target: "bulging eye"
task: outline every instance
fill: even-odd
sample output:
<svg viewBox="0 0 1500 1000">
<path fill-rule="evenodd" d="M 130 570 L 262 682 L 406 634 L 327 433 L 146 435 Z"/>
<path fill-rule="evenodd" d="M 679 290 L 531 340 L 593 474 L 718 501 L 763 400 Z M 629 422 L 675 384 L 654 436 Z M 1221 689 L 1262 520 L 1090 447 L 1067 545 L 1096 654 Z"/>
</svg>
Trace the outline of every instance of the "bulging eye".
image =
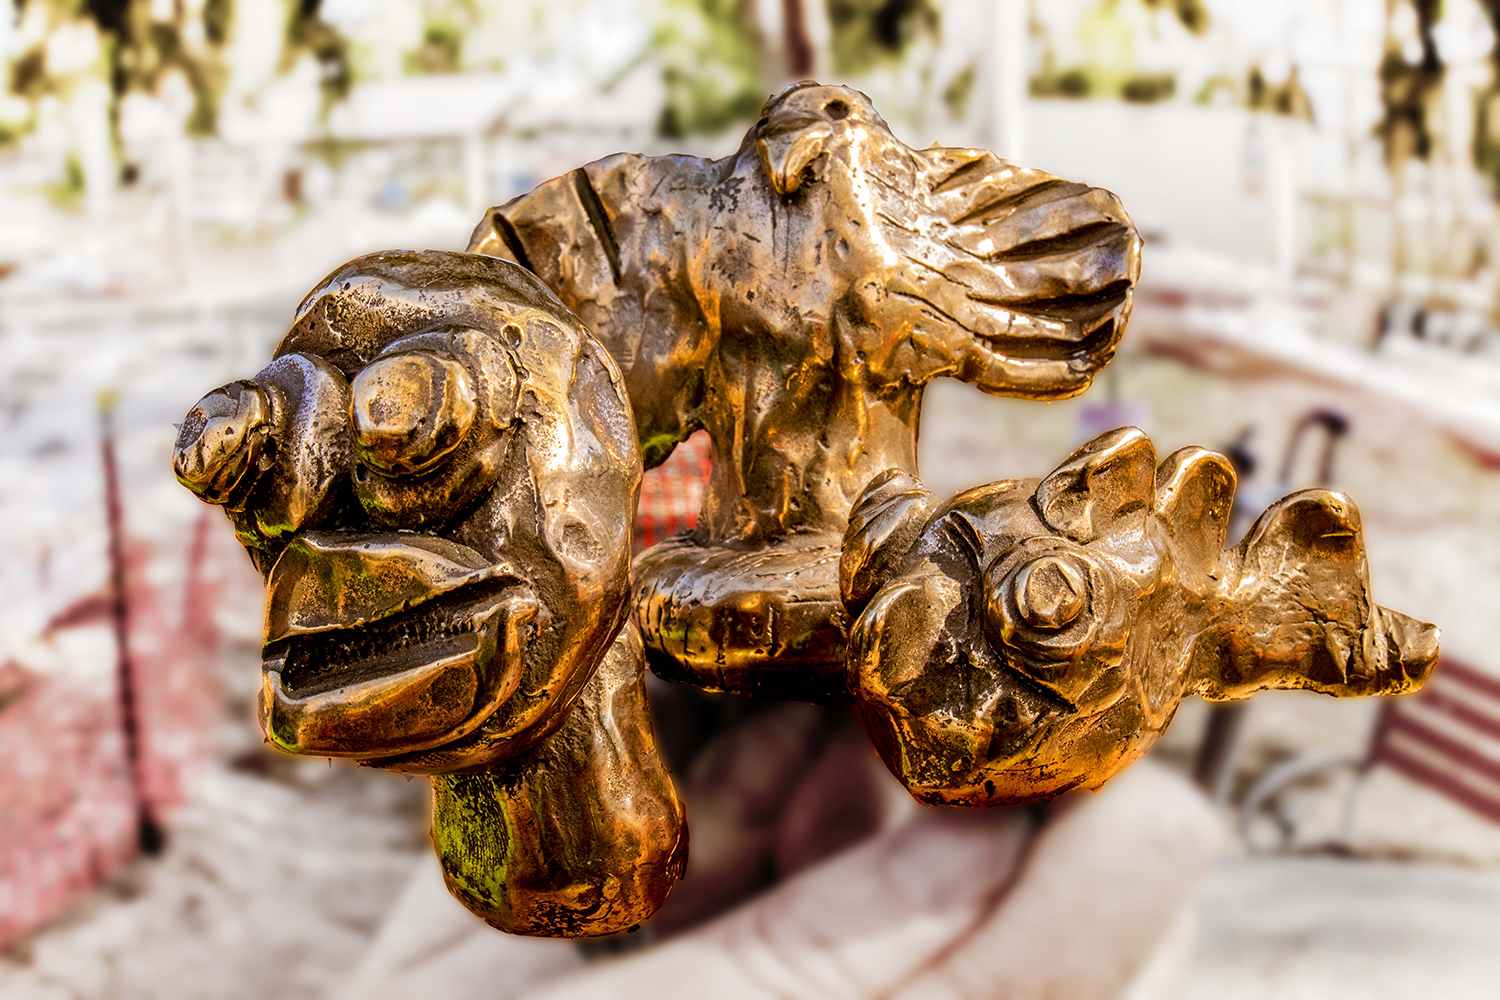
<svg viewBox="0 0 1500 1000">
<path fill-rule="evenodd" d="M 1038 537 L 1024 542 L 991 564 L 984 573 L 982 626 L 994 649 L 1014 668 L 1075 704 L 1100 671 L 1117 662 L 1124 649 L 1115 578 L 1110 568 L 1070 540 L 1054 537 Z"/>
<path fill-rule="evenodd" d="M 1102 591 L 1108 589 L 1104 571 L 1078 547 L 1056 538 L 1041 538 L 1022 544 L 1019 549 L 993 562 L 985 572 L 984 609 L 985 627 L 995 645 L 1049 660 L 1074 659 L 1077 645 L 1087 637 L 1100 611 Z"/>
<path fill-rule="evenodd" d="M 456 448 L 474 423 L 477 407 L 475 387 L 467 370 L 456 361 L 428 352 L 411 352 L 382 356 L 360 371 L 352 383 L 350 408 L 355 456 L 362 462 L 386 476 L 417 475 L 432 469 Z"/>
<path fill-rule="evenodd" d="M 1042 630 L 1059 629 L 1074 621 L 1084 609 L 1087 601 L 1087 584 L 1083 573 L 1069 560 L 1049 554 L 1024 564 L 1011 580 L 1011 596 L 1021 619 L 1034 628 Z"/>
<path fill-rule="evenodd" d="M 173 467 L 178 480 L 208 503 L 229 504 L 239 492 L 247 492 L 254 479 L 249 473 L 257 465 L 268 438 L 272 407 L 263 390 L 251 382 L 239 381 L 215 390 L 204 397 L 190 410 L 180 426 L 173 453 Z M 243 483 L 246 489 L 236 491 Z"/>
</svg>

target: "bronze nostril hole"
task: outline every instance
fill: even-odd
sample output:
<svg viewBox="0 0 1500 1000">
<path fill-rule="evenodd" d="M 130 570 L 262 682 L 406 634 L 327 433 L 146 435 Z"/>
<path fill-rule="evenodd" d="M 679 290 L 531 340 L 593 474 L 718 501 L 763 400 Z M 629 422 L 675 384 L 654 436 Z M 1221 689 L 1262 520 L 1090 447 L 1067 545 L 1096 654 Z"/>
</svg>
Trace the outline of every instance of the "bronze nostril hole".
<svg viewBox="0 0 1500 1000">
<path fill-rule="evenodd" d="M 1058 629 L 1075 620 L 1084 609 L 1087 599 L 1086 583 L 1080 571 L 1067 561 L 1054 556 L 1043 556 L 1023 566 L 1014 579 L 1013 593 L 1017 609 L 1024 620 L 1033 627 L 1043 629 Z"/>
<path fill-rule="evenodd" d="M 351 386 L 350 410 L 356 456 L 366 465 L 388 475 L 411 475 L 429 470 L 454 450 L 472 426 L 477 410 L 477 399 L 471 376 L 459 362 L 427 352 L 411 352 L 379 357 L 356 376 Z"/>
<path fill-rule="evenodd" d="M 851 111 L 850 106 L 845 102 L 841 100 L 833 100 L 824 105 L 824 111 L 832 120 L 841 120 L 848 117 Z"/>
</svg>

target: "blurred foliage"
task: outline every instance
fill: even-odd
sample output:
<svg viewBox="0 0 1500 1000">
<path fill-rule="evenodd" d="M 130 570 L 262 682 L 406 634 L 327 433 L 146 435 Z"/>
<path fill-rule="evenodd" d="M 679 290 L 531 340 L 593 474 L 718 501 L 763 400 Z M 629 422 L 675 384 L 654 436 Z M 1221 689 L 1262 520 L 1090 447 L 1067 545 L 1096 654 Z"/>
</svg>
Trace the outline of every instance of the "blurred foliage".
<svg viewBox="0 0 1500 1000">
<path fill-rule="evenodd" d="M 59 180 L 44 186 L 42 193 L 57 207 L 67 210 L 75 210 L 82 204 L 85 190 L 85 177 L 78 155 L 70 153 L 65 159 L 63 175 Z"/>
<path fill-rule="evenodd" d="M 1266 111 L 1311 122 L 1314 118 L 1312 104 L 1309 96 L 1301 85 L 1297 68 L 1293 66 L 1280 84 L 1270 83 L 1259 66 L 1253 66 L 1247 76 L 1245 104 L 1253 110 Z"/>
<path fill-rule="evenodd" d="M 1210 26 L 1210 15 L 1202 0 L 1141 0 L 1150 9 L 1169 8 L 1183 26 L 1190 32 L 1196 35 L 1205 34 Z"/>
<path fill-rule="evenodd" d="M 414 74 L 436 74 L 457 72 L 460 68 L 463 34 L 460 26 L 445 18 L 430 20 L 424 27 L 422 42 L 419 48 L 407 56 L 406 64 L 408 72 Z"/>
<path fill-rule="evenodd" d="M 319 0 L 296 0 L 289 12 L 286 33 L 286 43 L 280 58 L 280 68 L 285 72 L 305 53 L 310 54 L 318 64 L 320 85 L 323 95 L 325 107 L 346 96 L 352 83 L 352 77 L 347 41 L 339 32 L 319 16 Z M 234 0 L 222 0 L 227 4 Z"/>
<path fill-rule="evenodd" d="M 1487 16 L 1495 39 L 1489 57 L 1493 74 L 1490 87 L 1475 93 L 1475 125 L 1473 159 L 1480 172 L 1489 180 L 1493 196 L 1500 197 L 1500 0 L 1480 0 L 1481 8 Z"/>
<path fill-rule="evenodd" d="M 52 89 L 52 83 L 46 75 L 45 51 L 40 45 L 26 52 L 16 60 L 12 69 L 9 85 L 10 93 L 20 96 L 34 98 Z"/>
<path fill-rule="evenodd" d="M 1031 76 L 1030 89 L 1035 96 L 1124 99 L 1129 84 L 1143 75 L 1137 65 L 1137 26 L 1162 9 L 1162 0 L 1100 0 L 1083 8 L 1072 25 L 1069 38 L 1046 37 L 1046 28 L 1034 20 L 1034 30 L 1039 30 L 1046 39 L 1041 67 Z M 1175 92 L 1175 82 L 1169 90 L 1158 80 L 1133 88 L 1131 100 L 1140 101 L 1157 99 Z"/>
<path fill-rule="evenodd" d="M 232 0 L 207 0 L 204 6 L 203 19 L 206 35 L 211 44 L 220 45 L 228 40 L 233 11 Z"/>
<path fill-rule="evenodd" d="M 1169 73 L 1138 74 L 1124 81 L 1121 88 L 1121 95 L 1124 100 L 1134 103 L 1150 103 L 1170 98 L 1176 93 L 1176 77 Z"/>
<path fill-rule="evenodd" d="M 1224 34 L 1234 28 L 1214 21 L 1205 0 L 1097 0 L 1091 5 L 1084 5 L 1073 23 L 1033 19 L 1033 30 L 1046 39 L 1041 69 L 1031 77 L 1031 92 L 1036 96 L 1119 99 L 1134 103 L 1151 103 L 1185 97 L 1201 105 L 1223 100 L 1259 111 L 1312 121 L 1312 104 L 1293 66 L 1281 82 L 1270 81 L 1259 65 L 1251 65 L 1248 70 L 1223 68 L 1213 75 L 1182 78 L 1181 43 L 1223 46 Z M 1175 29 L 1179 48 L 1169 46 Z"/>
<path fill-rule="evenodd" d="M 1062 71 L 1036 73 L 1030 80 L 1030 91 L 1034 96 L 1080 98 L 1088 97 L 1094 88 L 1089 71 L 1079 67 L 1073 67 Z"/>
<path fill-rule="evenodd" d="M 922 35 L 935 36 L 940 28 L 940 14 L 932 0 L 828 0 L 827 11 L 832 34 L 831 44 L 833 68 L 840 76 L 864 73 L 880 65 L 900 58 L 911 42 Z"/>
<path fill-rule="evenodd" d="M 1044 52 L 1042 68 L 1031 78 L 1030 91 L 1037 96 L 1122 99 L 1134 103 L 1151 103 L 1170 99 L 1178 94 L 1178 78 L 1172 68 L 1138 66 L 1139 33 L 1155 34 L 1159 29 L 1159 18 L 1166 17 L 1193 38 L 1207 35 L 1212 23 L 1205 0 L 1100 0 L 1090 8 L 1086 8 L 1076 22 L 1073 55 L 1060 65 L 1055 45 L 1049 44 Z M 1032 30 L 1046 33 L 1034 18 Z M 1080 49 L 1086 54 L 1081 60 L 1076 56 Z"/>
<path fill-rule="evenodd" d="M 10 66 L 9 94 L 33 101 L 50 94 L 65 95 L 78 79 L 97 75 L 108 83 L 116 100 L 134 90 L 152 91 L 167 72 L 180 72 L 191 88 L 194 104 L 187 123 L 190 132 L 205 134 L 214 131 L 219 100 L 228 74 L 222 51 L 231 0 L 204 0 L 195 16 L 181 3 L 172 5 L 172 16 L 164 19 L 149 0 L 16 0 L 17 21 L 28 27 L 31 44 L 18 54 Z M 65 66 L 48 65 L 49 41 L 67 34 L 75 51 L 86 44 L 83 32 L 97 39 L 100 60 Z"/>
<path fill-rule="evenodd" d="M 1500 91 L 1476 94 L 1475 111 L 1476 122 L 1473 155 L 1477 167 L 1489 180 L 1493 194 L 1500 197 Z"/>
<path fill-rule="evenodd" d="M 1440 97 L 1445 71 L 1437 48 L 1434 31 L 1441 12 L 1439 0 L 1408 0 L 1415 13 L 1420 50 L 1415 59 L 1410 59 L 1397 39 L 1389 38 L 1378 72 L 1382 115 L 1374 130 L 1382 142 L 1388 164 L 1394 164 L 1411 157 L 1424 160 L 1430 156 L 1434 145 L 1433 134 L 1429 119 Z"/>
<path fill-rule="evenodd" d="M 189 131 L 196 134 L 212 134 L 216 127 L 219 104 L 229 74 L 223 51 L 231 0 L 204 6 L 195 25 L 184 4 L 176 4 L 171 19 L 162 19 L 150 0 L 92 0 L 90 7 L 94 10 L 100 27 L 112 35 L 110 84 L 117 98 L 135 90 L 154 91 L 162 76 L 173 70 L 181 72 L 191 89 L 195 103 L 187 121 Z"/>
<path fill-rule="evenodd" d="M 767 95 L 760 36 L 754 15 L 753 0 L 666 0 L 663 19 L 652 41 L 653 54 L 661 64 L 667 94 L 659 124 L 659 134 L 670 138 L 695 133 L 716 133 L 754 117 Z"/>
<path fill-rule="evenodd" d="M 973 95 L 979 69 L 975 63 L 968 63 L 948 83 L 943 90 L 942 97 L 945 107 L 954 119 L 961 119 L 968 115 L 969 103 Z"/>
</svg>

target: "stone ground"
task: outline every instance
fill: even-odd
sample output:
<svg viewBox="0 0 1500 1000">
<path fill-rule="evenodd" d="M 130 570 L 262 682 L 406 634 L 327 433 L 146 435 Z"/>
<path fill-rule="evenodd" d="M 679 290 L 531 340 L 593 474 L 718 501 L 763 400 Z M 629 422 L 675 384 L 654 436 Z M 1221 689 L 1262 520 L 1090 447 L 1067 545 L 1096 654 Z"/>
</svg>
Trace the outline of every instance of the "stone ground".
<svg viewBox="0 0 1500 1000">
<path fill-rule="evenodd" d="M 319 762 L 284 762 L 217 769 L 200 782 L 194 802 L 173 817 L 171 843 L 164 857 L 136 862 L 64 918 L 0 961 L 0 996 L 8 1000 L 242 1000 L 333 997 L 348 979 L 387 913 L 425 859 L 425 790 L 420 783 Z M 1225 860 L 1210 877 L 1198 903 L 1195 947 L 1175 995 L 1184 1000 L 1405 1000 L 1414 996 L 1490 1000 L 1500 979 L 1500 872 L 1437 864 L 1316 857 L 1257 857 Z"/>
<path fill-rule="evenodd" d="M 1491 1000 L 1500 993 L 1500 872 L 1447 865 L 1295 857 L 1248 859 L 1223 863 L 1206 884 L 1199 907 L 1198 941 L 1180 1000 L 1408 1000 L 1417 996 L 1453 1000 Z"/>
<path fill-rule="evenodd" d="M 134 861 L 60 920 L 0 959 L 0 996 L 10 1000 L 138 1000 L 262 1000 L 267 997 L 307 1000 L 324 997 L 349 973 L 402 888 L 414 864 L 425 855 L 426 784 L 308 760 L 274 775 L 219 766 L 200 778 L 193 802 L 171 817 L 169 846 L 160 858 Z"/>
</svg>

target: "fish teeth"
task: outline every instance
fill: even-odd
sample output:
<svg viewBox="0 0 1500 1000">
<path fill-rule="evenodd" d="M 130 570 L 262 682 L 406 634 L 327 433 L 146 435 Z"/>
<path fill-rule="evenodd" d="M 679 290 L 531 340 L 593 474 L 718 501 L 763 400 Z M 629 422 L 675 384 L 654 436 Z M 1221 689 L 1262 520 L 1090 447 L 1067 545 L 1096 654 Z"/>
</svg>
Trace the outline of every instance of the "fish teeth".
<svg viewBox="0 0 1500 1000">
<path fill-rule="evenodd" d="M 310 637 L 292 644 L 284 659 L 283 674 L 289 686 L 332 671 L 349 671 L 372 659 L 456 636 L 475 634 L 483 625 L 472 612 L 473 606 L 470 602 L 454 607 L 440 605 L 406 613 L 394 621 L 378 621 L 361 627 Z"/>
</svg>

